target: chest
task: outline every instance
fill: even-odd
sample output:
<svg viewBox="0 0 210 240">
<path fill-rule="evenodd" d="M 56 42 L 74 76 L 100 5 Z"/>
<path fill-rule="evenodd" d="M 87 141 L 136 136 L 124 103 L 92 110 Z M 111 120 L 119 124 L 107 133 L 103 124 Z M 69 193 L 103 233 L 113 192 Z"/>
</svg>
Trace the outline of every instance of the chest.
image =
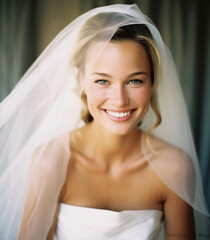
<svg viewBox="0 0 210 240">
<path fill-rule="evenodd" d="M 110 168 L 100 168 L 95 164 L 91 165 L 92 163 L 85 165 L 78 161 L 74 161 L 70 165 L 68 171 L 65 185 L 65 189 L 62 201 L 69 204 L 89 207 L 109 209 L 120 211 L 126 209 L 162 209 L 161 196 L 161 190 L 159 186 L 157 177 L 146 161 L 144 164 L 137 164 L 133 166 L 129 165 L 121 166 L 117 166 Z"/>
</svg>

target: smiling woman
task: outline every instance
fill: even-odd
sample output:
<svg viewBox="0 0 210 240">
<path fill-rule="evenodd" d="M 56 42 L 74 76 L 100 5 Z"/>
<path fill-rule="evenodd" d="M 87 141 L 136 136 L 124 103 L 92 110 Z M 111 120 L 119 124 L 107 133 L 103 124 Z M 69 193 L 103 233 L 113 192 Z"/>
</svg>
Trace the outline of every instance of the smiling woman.
<svg viewBox="0 0 210 240">
<path fill-rule="evenodd" d="M 202 235 L 208 236 L 208 213 L 205 204 L 198 164 L 183 99 L 173 61 L 156 28 L 140 11 L 136 5 L 112 5 L 91 10 L 81 16 L 63 30 L 29 70 L 11 94 L 0 105 L 1 166 L 0 190 L 2 194 L 0 208 L 4 221 L 0 222 L 0 232 L 4 239 L 21 239 L 40 240 L 57 238 L 58 240 L 77 239 L 119 239 L 146 240 L 165 239 L 169 240 L 182 239 L 189 240 L 198 239 Z"/>
<path fill-rule="evenodd" d="M 127 134 L 132 131 L 137 129 L 139 123 L 149 108 L 151 93 L 151 66 L 146 52 L 141 45 L 131 40 L 117 41 L 112 40 L 105 48 L 92 67 L 90 72 L 84 84 L 84 90 L 87 97 L 87 107 L 94 120 L 94 124 L 99 127 L 102 132 L 103 128 L 116 134 Z M 91 61 L 91 55 L 89 55 L 86 61 Z M 94 54 L 94 48 L 92 52 Z"/>
</svg>

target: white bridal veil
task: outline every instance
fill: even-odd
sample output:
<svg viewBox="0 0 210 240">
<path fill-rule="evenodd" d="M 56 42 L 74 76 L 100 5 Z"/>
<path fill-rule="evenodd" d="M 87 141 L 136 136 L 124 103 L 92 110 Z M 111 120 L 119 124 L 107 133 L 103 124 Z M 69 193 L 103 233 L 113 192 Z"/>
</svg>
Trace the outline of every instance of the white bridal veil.
<svg viewBox="0 0 210 240">
<path fill-rule="evenodd" d="M 52 223 L 56 206 L 56 202 L 65 179 L 70 152 L 69 147 L 69 132 L 83 124 L 81 120 L 82 100 L 81 102 L 82 82 L 86 77 L 81 75 L 86 52 L 99 41 L 98 50 L 92 63 L 87 63 L 91 66 L 119 27 L 132 24 L 146 24 L 150 31 L 160 53 L 162 72 L 161 82 L 158 91 L 158 99 L 162 122 L 152 133 L 158 137 L 183 150 L 183 156 L 179 173 L 173 178 L 156 163 L 151 162 L 146 149 L 143 145 L 145 156 L 149 163 L 164 182 L 178 195 L 191 205 L 195 211 L 196 233 L 197 240 L 202 235 L 208 236 L 208 213 L 203 194 L 201 178 L 196 154 L 193 142 L 186 109 L 175 67 L 170 54 L 154 24 L 140 11 L 136 5 L 125 5 L 117 4 L 94 9 L 80 16 L 63 30 L 52 42 L 29 69 L 10 94 L 0 105 L 0 235 L 2 240 L 17 239 L 19 234 L 20 239 L 40 240 L 45 239 Z M 151 108 L 143 120 L 141 127 L 145 131 L 156 121 Z M 176 159 L 171 152 L 171 157 L 166 164 L 176 165 Z M 95 15 L 94 24 L 89 21 Z"/>
</svg>

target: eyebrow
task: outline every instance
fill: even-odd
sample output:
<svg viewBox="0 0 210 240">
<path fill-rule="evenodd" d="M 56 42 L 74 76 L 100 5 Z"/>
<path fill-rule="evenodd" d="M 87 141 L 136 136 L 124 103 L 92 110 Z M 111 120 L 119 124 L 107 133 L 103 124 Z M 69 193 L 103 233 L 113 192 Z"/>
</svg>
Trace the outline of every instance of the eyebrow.
<svg viewBox="0 0 210 240">
<path fill-rule="evenodd" d="M 149 75 L 149 73 L 142 71 L 138 72 L 135 72 L 128 75 L 127 77 L 133 77 L 137 75 Z M 112 76 L 106 73 L 100 72 L 93 72 L 92 75 L 100 75 L 106 77 L 112 77 Z"/>
</svg>

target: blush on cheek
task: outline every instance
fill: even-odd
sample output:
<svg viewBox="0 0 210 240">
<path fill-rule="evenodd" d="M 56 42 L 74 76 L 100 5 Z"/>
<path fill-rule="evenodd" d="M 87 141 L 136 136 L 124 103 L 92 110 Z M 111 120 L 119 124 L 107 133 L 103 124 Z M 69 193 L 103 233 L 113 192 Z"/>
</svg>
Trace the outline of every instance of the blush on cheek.
<svg viewBox="0 0 210 240">
<path fill-rule="evenodd" d="M 103 103 L 106 99 L 107 95 L 106 97 L 107 94 L 103 91 L 91 91 L 91 95 L 90 99 L 91 97 L 91 103 L 92 101 L 94 105 L 98 105 L 99 103 L 99 105 Z"/>
<path fill-rule="evenodd" d="M 98 89 L 90 88 L 92 89 L 88 89 L 87 93 L 88 107 L 91 114 L 94 115 L 95 110 L 99 107 L 102 106 L 105 101 L 106 101 L 107 97 L 107 93 L 102 89 Z"/>
<path fill-rule="evenodd" d="M 150 101 L 151 97 L 151 91 L 149 90 L 145 91 L 142 91 L 137 93 L 133 93 L 133 97 L 132 97 L 134 101 L 140 105 L 144 105 L 148 103 Z"/>
</svg>

